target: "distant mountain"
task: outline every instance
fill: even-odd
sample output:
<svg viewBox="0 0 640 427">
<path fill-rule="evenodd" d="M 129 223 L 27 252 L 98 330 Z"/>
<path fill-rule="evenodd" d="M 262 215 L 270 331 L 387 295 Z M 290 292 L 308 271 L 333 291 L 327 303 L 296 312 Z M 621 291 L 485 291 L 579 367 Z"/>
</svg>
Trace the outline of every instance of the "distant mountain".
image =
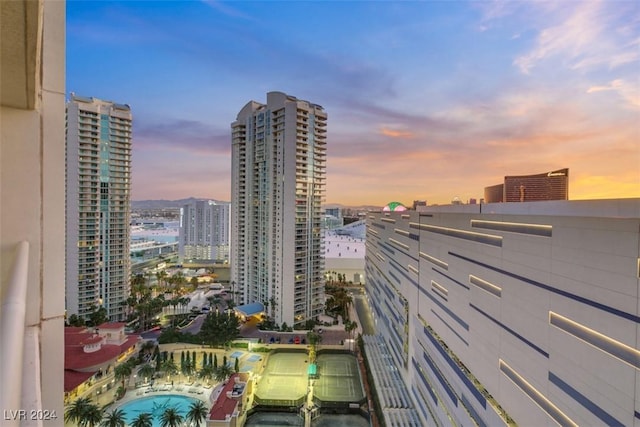
<svg viewBox="0 0 640 427">
<path fill-rule="evenodd" d="M 336 203 L 328 203 L 323 206 L 323 208 L 340 208 L 344 210 L 347 209 L 358 211 L 377 211 L 381 210 L 382 206 L 376 205 L 369 205 L 353 206 Z"/>
<path fill-rule="evenodd" d="M 219 202 L 229 202 L 227 201 L 223 201 L 210 198 L 202 198 L 190 197 L 185 199 L 173 200 L 139 200 L 130 202 L 133 210 L 148 209 L 177 209 L 188 203 L 198 200 L 213 200 Z M 334 208 L 349 209 L 359 211 L 370 211 L 368 210 L 376 211 L 381 209 L 381 206 L 349 206 L 337 203 L 328 203 L 322 207 L 325 208 Z"/>
<path fill-rule="evenodd" d="M 185 204 L 195 201 L 200 200 L 212 200 L 216 201 L 223 202 L 212 198 L 202 198 L 190 197 L 185 199 L 173 200 L 140 200 L 131 202 L 131 208 L 135 210 L 136 209 L 176 209 L 181 207 Z"/>
</svg>

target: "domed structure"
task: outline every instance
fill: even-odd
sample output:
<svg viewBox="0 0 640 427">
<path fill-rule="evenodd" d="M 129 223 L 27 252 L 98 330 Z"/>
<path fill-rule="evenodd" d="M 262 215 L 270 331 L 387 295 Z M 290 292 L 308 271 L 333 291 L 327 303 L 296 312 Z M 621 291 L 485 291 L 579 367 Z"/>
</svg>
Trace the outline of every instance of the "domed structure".
<svg viewBox="0 0 640 427">
<path fill-rule="evenodd" d="M 402 203 L 393 201 L 387 204 L 387 205 L 383 207 L 382 211 L 386 212 L 393 211 L 398 212 L 402 211 L 406 211 L 407 209 Z"/>
</svg>

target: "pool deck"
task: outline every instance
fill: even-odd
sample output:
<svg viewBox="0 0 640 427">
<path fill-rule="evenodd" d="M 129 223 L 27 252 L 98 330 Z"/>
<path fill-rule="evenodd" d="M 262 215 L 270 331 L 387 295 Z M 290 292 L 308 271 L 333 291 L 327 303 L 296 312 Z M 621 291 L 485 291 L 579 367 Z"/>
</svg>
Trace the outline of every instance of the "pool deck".
<svg viewBox="0 0 640 427">
<path fill-rule="evenodd" d="M 128 390 L 123 398 L 114 403 L 113 409 L 121 407 L 125 404 L 138 399 L 157 396 L 168 395 L 179 395 L 199 399 L 209 406 L 210 404 L 210 397 L 214 389 L 218 384 L 207 387 L 203 384 L 195 383 L 184 383 L 180 382 L 172 386 L 171 383 L 157 384 L 152 387 L 148 386 L 142 387 L 135 389 Z"/>
</svg>

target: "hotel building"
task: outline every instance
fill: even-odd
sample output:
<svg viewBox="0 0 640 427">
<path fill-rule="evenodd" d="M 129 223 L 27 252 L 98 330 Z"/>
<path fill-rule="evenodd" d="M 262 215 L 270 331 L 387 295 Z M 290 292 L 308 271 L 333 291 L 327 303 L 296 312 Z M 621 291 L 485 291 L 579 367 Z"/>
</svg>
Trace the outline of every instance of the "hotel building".
<svg viewBox="0 0 640 427">
<path fill-rule="evenodd" d="M 278 92 L 269 92 L 266 105 L 251 100 L 241 109 L 232 125 L 232 208 L 231 279 L 239 303 L 259 302 L 268 305 L 267 311 L 277 323 L 300 324 L 320 314 L 323 310 L 324 269 L 322 223 L 324 213 L 321 205 L 325 187 L 326 132 L 327 114 L 321 106 Z"/>
<path fill-rule="evenodd" d="M 66 303 L 67 315 L 75 314 L 86 318 L 97 306 L 105 307 L 110 320 L 124 320 L 125 308 L 121 303 L 129 296 L 130 286 L 130 219 L 131 111 L 129 106 L 92 98 L 79 97 L 72 94 L 67 105 L 66 187 L 67 191 L 66 202 L 67 233 L 66 248 Z"/>
<path fill-rule="evenodd" d="M 490 426 L 508 425 L 563 426 L 591 425 L 640 426 L 640 354 L 639 347 L 640 299 L 640 199 L 617 200 L 573 201 L 422 207 L 418 211 L 369 213 L 367 220 L 366 286 L 380 340 L 389 354 L 387 370 L 399 373 L 423 425 L 467 425 Z M 380 353 L 374 344 L 367 344 L 367 352 Z"/>
<path fill-rule="evenodd" d="M 184 205 L 180 211 L 179 242 L 179 255 L 181 260 L 212 260 L 222 262 L 228 262 L 229 258 L 230 230 L 230 204 L 222 202 L 199 200 Z"/>
<path fill-rule="evenodd" d="M 546 201 L 551 200 L 568 200 L 568 190 L 569 168 L 562 169 L 538 174 L 517 176 L 505 176 L 503 183 L 487 187 L 485 187 L 484 194 L 485 203 L 512 202 Z"/>
</svg>

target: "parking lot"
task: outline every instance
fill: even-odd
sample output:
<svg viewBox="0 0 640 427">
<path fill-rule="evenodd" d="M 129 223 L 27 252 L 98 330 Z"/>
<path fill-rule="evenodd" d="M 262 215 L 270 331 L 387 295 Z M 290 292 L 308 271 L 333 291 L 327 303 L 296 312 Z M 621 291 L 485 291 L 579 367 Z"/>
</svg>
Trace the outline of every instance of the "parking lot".
<svg viewBox="0 0 640 427">
<path fill-rule="evenodd" d="M 241 336 L 249 338 L 260 338 L 264 343 L 297 344 L 307 344 L 307 331 L 282 332 L 274 331 L 261 331 L 254 325 L 244 325 L 241 328 Z M 348 338 L 348 334 L 344 330 L 323 328 L 322 338 L 321 344 L 330 345 L 338 345 L 342 344 L 344 340 Z"/>
</svg>

